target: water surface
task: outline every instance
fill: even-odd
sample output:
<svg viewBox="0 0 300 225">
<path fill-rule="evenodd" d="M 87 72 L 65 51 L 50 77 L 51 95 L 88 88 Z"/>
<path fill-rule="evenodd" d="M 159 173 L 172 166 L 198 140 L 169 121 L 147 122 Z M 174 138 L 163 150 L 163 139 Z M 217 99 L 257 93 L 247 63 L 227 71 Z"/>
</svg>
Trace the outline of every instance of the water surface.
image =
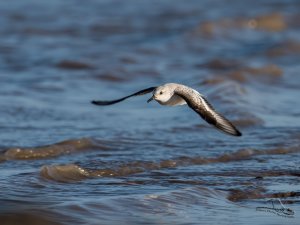
<svg viewBox="0 0 300 225">
<path fill-rule="evenodd" d="M 135 0 L 125 1 L 56 1 L 15 0 L 0 3 L 0 63 L 1 71 L 0 152 L 1 186 L 0 215 L 1 224 L 219 224 L 300 224 L 299 188 L 300 120 L 299 92 L 300 18 L 298 1 L 204 1 L 189 0 L 139 1 Z M 207 125 L 200 117 L 187 107 L 162 107 L 156 103 L 146 104 L 147 96 L 133 98 L 114 106 L 100 108 L 90 104 L 91 100 L 117 98 L 145 88 L 168 82 L 178 82 L 193 87 L 205 95 L 218 111 L 230 119 L 242 131 L 243 136 L 239 138 L 228 136 Z M 259 207 L 273 207 L 269 200 L 280 198 L 284 206 L 293 209 L 294 215 L 290 217 L 255 210 Z"/>
</svg>

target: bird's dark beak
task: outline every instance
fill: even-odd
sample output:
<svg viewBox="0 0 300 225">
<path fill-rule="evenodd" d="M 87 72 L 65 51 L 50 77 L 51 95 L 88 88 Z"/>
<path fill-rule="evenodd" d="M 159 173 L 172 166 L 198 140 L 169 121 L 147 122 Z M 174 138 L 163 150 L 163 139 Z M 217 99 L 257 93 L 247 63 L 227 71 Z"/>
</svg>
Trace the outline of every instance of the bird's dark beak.
<svg viewBox="0 0 300 225">
<path fill-rule="evenodd" d="M 148 103 L 154 99 L 154 96 L 153 96 L 147 100 L 147 104 Z"/>
</svg>

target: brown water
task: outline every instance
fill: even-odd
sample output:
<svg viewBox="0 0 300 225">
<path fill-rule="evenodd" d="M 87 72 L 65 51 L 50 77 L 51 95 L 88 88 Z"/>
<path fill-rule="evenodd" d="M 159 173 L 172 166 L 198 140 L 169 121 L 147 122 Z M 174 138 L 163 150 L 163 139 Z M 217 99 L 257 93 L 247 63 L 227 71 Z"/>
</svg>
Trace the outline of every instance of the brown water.
<svg viewBox="0 0 300 225">
<path fill-rule="evenodd" d="M 0 224 L 73 224 L 271 224 L 300 224 L 300 110 L 299 99 L 300 77 L 300 1 L 212 1 L 180 0 L 147 1 L 129 0 L 95 1 L 58 1 L 14 0 L 0 2 L 0 84 L 1 109 L 0 114 L 0 165 L 1 171 Z M 228 136 L 210 127 L 196 114 L 186 107 L 162 107 L 156 103 L 146 104 L 147 96 L 137 97 L 110 107 L 97 107 L 89 103 L 94 99 L 114 99 L 148 87 L 159 85 L 168 82 L 184 83 L 206 95 L 215 108 L 231 120 L 243 133 L 242 138 Z M 294 215 L 290 217 L 279 216 L 273 213 L 258 211 L 256 207 L 271 207 L 270 199 L 280 198 L 284 206 L 294 210 Z"/>
</svg>

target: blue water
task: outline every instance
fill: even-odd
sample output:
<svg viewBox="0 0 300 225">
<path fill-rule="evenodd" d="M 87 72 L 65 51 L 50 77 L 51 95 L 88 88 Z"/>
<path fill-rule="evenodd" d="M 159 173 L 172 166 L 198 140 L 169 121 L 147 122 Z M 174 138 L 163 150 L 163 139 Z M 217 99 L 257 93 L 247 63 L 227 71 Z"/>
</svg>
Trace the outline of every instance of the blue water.
<svg viewBox="0 0 300 225">
<path fill-rule="evenodd" d="M 298 1 L 184 1 L 173 0 L 153 1 L 121 0 L 105 1 L 56 1 L 14 0 L 0 3 L 0 108 L 0 168 L 1 172 L 0 217 L 1 224 L 215 224 L 300 224 L 299 188 L 300 119 L 299 93 L 300 18 Z M 163 107 L 155 102 L 146 103 L 150 95 L 133 98 L 112 106 L 100 107 L 90 104 L 90 100 L 119 98 L 142 89 L 169 82 L 183 83 L 196 89 L 207 97 L 214 107 L 232 121 L 244 135 L 239 138 L 228 136 L 211 127 L 188 107 Z M 287 217 L 268 212 L 257 211 L 255 207 L 272 207 L 269 199 L 281 199 L 284 206 L 292 209 L 295 215 Z"/>
</svg>

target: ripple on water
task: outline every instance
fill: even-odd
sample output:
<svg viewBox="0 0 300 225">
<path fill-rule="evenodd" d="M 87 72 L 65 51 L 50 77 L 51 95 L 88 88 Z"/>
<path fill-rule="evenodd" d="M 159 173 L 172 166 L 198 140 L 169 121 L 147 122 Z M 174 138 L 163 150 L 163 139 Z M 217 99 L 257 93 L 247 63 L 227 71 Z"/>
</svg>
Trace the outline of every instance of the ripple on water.
<svg viewBox="0 0 300 225">
<path fill-rule="evenodd" d="M 219 20 L 215 21 L 209 21 L 203 22 L 195 28 L 192 32 L 193 35 L 202 35 L 205 37 L 210 37 L 216 34 L 220 35 L 220 34 L 225 36 L 228 35 L 228 30 L 237 29 L 250 29 L 263 31 L 270 32 L 280 32 L 286 29 L 288 26 L 283 15 L 278 12 L 268 14 L 264 14 L 254 17 L 244 18 L 246 17 L 236 18 L 223 18 Z M 222 30 L 222 33 L 218 32 Z"/>
<path fill-rule="evenodd" d="M 91 139 L 85 138 L 81 139 L 68 140 L 46 146 L 31 148 L 12 148 L 5 151 L 4 156 L 5 160 L 20 160 L 37 159 L 50 158 L 73 153 L 78 152 L 96 149 L 106 150 L 110 148 L 100 143 L 100 141 L 95 141 Z"/>
<path fill-rule="evenodd" d="M 40 175 L 44 178 L 51 180 L 54 180 L 59 182 L 63 182 L 78 181 L 87 178 L 91 176 L 89 172 L 86 170 L 74 164 L 68 164 L 70 165 L 52 166 L 44 166 L 41 168 Z"/>
<path fill-rule="evenodd" d="M 20 224 L 25 225 L 62 225 L 62 223 L 55 221 L 55 219 L 48 218 L 38 214 L 39 213 L 33 213 L 27 212 L 29 213 L 19 212 L 13 212 L 1 215 L 0 216 L 0 220 L 2 225 L 16 225 Z"/>
<path fill-rule="evenodd" d="M 0 25 L 1 75 L 0 114 L 1 138 L 0 164 L 2 168 L 0 182 L 0 224 L 68 224 L 220 224 L 298 224 L 299 220 L 299 139 L 299 105 L 297 99 L 300 44 L 299 39 L 299 1 L 256 1 L 254 10 L 252 1 L 200 1 L 160 0 L 153 1 L 85 1 L 85 5 L 73 1 L 42 1 L 30 0 L 20 4 L 16 1 L 0 1 L 1 16 Z M 157 104 L 147 105 L 142 97 L 130 100 L 116 106 L 95 109 L 89 102 L 95 98 L 112 99 L 140 88 L 168 82 L 176 82 L 194 86 L 206 95 L 215 107 L 241 129 L 244 136 L 238 140 L 208 129 L 205 123 L 186 107 L 168 109 Z M 270 198 L 282 198 L 283 205 L 290 203 L 295 212 L 294 220 L 280 220 L 277 216 L 256 212 L 255 208 Z M 52 140 L 67 140 L 58 143 Z M 123 9 L 116 11 L 116 5 Z"/>
<path fill-rule="evenodd" d="M 277 80 L 281 77 L 283 73 L 282 69 L 278 66 L 274 64 L 268 64 L 270 65 L 265 65 L 261 67 L 240 67 L 240 68 L 228 71 L 229 70 L 220 72 L 214 77 L 207 78 L 201 81 L 202 86 L 203 85 L 215 85 L 223 83 L 230 81 L 233 81 L 241 83 L 247 83 L 250 81 L 260 81 L 265 80 L 272 81 Z"/>
<path fill-rule="evenodd" d="M 251 149 L 243 149 L 235 152 L 222 154 L 220 156 L 207 158 L 203 157 L 192 157 L 186 156 L 173 159 L 168 159 L 158 162 L 140 161 L 136 161 L 108 168 L 98 169 L 86 169 L 77 165 L 72 164 L 62 165 L 46 165 L 42 167 L 40 173 L 41 177 L 51 180 L 62 182 L 77 181 L 89 178 L 112 177 L 122 177 L 149 171 L 189 166 L 194 165 L 202 165 L 214 163 L 227 163 L 236 161 L 247 160 L 254 156 L 265 155 L 275 155 L 288 154 L 300 152 L 299 148 L 292 147 L 290 148 L 279 148 L 263 150 Z M 256 177 L 263 175 L 268 176 L 274 176 L 274 171 L 269 173 L 267 172 L 249 173 L 249 175 Z M 294 173 L 290 171 L 277 172 L 277 175 L 288 175 L 297 176 L 298 173 Z"/>
</svg>

